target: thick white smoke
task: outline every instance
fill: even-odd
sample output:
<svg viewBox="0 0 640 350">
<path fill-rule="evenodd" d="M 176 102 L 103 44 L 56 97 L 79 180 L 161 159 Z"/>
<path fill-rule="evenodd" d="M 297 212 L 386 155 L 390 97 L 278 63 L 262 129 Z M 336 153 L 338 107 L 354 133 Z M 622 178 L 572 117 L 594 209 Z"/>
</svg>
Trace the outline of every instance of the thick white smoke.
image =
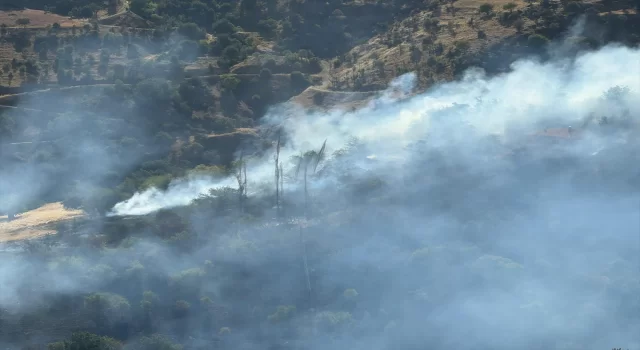
<svg viewBox="0 0 640 350">
<path fill-rule="evenodd" d="M 188 205 L 194 199 L 209 192 L 210 190 L 220 186 L 230 186 L 234 183 L 229 179 L 217 180 L 212 177 L 202 176 L 196 176 L 188 178 L 172 181 L 166 191 L 163 191 L 153 187 L 143 192 L 136 193 L 133 197 L 125 201 L 116 204 L 109 216 L 134 215 L 145 215 L 156 211 L 162 209 Z"/>
<path fill-rule="evenodd" d="M 608 46 L 594 52 L 586 53 L 572 59 L 559 59 L 542 63 L 535 60 L 522 60 L 514 63 L 509 73 L 488 77 L 480 70 L 470 69 L 461 80 L 436 86 L 426 92 L 404 99 L 397 99 L 397 92 L 408 93 L 414 88 L 415 76 L 410 74 L 397 78 L 386 92 L 370 103 L 368 107 L 352 112 L 337 110 L 327 113 L 292 113 L 285 115 L 271 113 L 263 119 L 267 125 L 281 124 L 286 132 L 288 141 L 282 152 L 283 159 L 320 146 L 326 138 L 329 152 L 343 148 L 354 136 L 375 156 L 378 166 L 388 169 L 403 163 L 407 146 L 428 137 L 432 144 L 456 144 L 458 148 L 474 147 L 469 135 L 482 136 L 495 135 L 505 140 L 523 130 L 532 133 L 543 127 L 577 127 L 592 114 L 600 116 L 625 106 L 630 115 L 639 115 L 638 105 L 631 103 L 640 93 L 640 51 L 636 48 Z M 233 185 L 235 179 L 214 180 L 198 178 L 178 180 L 171 184 L 168 190 L 149 189 L 115 205 L 111 215 L 144 215 L 160 209 L 186 205 L 194 199 L 216 187 Z M 255 189 L 259 183 L 271 182 L 273 175 L 273 160 L 270 155 L 251 164 L 249 186 Z M 603 104 L 603 95 L 615 88 L 624 92 L 614 104 Z M 439 121 L 438 126 L 447 125 L 448 130 L 433 130 L 433 121 Z M 603 144 L 592 144 L 591 155 L 603 149 Z"/>
</svg>

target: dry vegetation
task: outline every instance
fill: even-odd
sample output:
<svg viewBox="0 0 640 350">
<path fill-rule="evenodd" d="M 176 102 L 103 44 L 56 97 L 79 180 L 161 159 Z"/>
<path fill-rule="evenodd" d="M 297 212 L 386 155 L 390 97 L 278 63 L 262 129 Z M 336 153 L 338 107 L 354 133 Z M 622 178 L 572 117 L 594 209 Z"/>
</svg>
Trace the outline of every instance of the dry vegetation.
<svg viewBox="0 0 640 350">
<path fill-rule="evenodd" d="M 56 233 L 55 226 L 56 224 L 84 216 L 84 212 L 80 210 L 67 210 L 60 202 L 47 204 L 37 209 L 22 213 L 16 216 L 14 220 L 8 221 L 7 216 L 0 216 L 0 242 L 5 242 L 37 238 Z"/>
<path fill-rule="evenodd" d="M 528 5 L 522 1 L 496 0 L 483 1 L 479 0 L 454 0 L 436 10 L 418 12 L 399 22 L 394 23 L 385 34 L 375 36 L 365 43 L 355 47 L 342 58 L 340 67 L 331 68 L 331 77 L 332 87 L 336 89 L 350 89 L 357 88 L 370 90 L 381 89 L 394 77 L 405 71 L 426 69 L 428 59 L 436 45 L 441 44 L 444 52 L 457 49 L 468 52 L 476 52 L 517 33 L 515 26 L 505 26 L 499 23 L 497 18 L 500 12 L 521 10 Z M 432 73 L 432 80 L 437 81 L 451 79 L 451 71 L 444 61 L 444 66 L 441 72 Z M 480 14 L 479 7 L 485 3 L 493 6 L 492 15 Z M 437 20 L 438 30 L 428 30 L 424 25 L 430 20 Z M 412 59 L 412 48 L 416 48 L 422 52 L 418 59 Z M 508 10 L 502 8 L 508 4 L 515 7 Z M 529 24 L 524 20 L 523 28 Z M 360 80 L 359 84 L 354 82 Z"/>
<path fill-rule="evenodd" d="M 25 9 L 26 10 L 12 11 L 0 11 L 0 25 L 4 24 L 9 27 L 29 28 L 38 29 L 44 28 L 48 26 L 52 26 L 54 23 L 58 23 L 63 28 L 71 28 L 75 25 L 77 27 L 81 27 L 88 22 L 87 21 L 78 19 L 73 19 L 55 14 L 46 12 L 41 10 Z M 25 18 L 29 20 L 29 24 L 23 26 L 16 24 L 16 21 L 21 18 Z"/>
<path fill-rule="evenodd" d="M 310 87 L 297 96 L 290 100 L 297 105 L 306 109 L 318 109 L 323 110 L 336 109 L 341 109 L 346 111 L 353 110 L 366 106 L 369 101 L 376 96 L 377 92 L 355 92 L 333 91 L 323 89 L 315 87 Z"/>
</svg>

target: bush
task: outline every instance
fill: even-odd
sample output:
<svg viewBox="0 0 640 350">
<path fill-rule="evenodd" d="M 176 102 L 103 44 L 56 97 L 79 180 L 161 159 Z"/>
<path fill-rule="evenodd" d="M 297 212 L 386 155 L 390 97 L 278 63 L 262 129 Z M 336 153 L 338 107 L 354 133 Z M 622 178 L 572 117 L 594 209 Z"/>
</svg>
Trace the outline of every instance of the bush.
<svg viewBox="0 0 640 350">
<path fill-rule="evenodd" d="M 130 346 L 130 348 L 128 344 L 128 349 L 133 350 L 181 350 L 184 348 L 178 344 L 174 344 L 169 338 L 163 335 L 156 334 L 149 337 L 143 337 L 139 339 Z"/>
<path fill-rule="evenodd" d="M 323 330 L 331 332 L 338 331 L 349 325 L 353 322 L 351 313 L 345 312 L 333 312 L 326 311 L 318 313 L 315 317 L 316 328 L 317 327 Z"/>
<path fill-rule="evenodd" d="M 271 71 L 267 68 L 263 68 L 260 72 L 259 76 L 261 81 L 267 81 L 271 79 L 272 75 Z"/>
<path fill-rule="evenodd" d="M 325 95 L 322 93 L 316 93 L 315 95 L 314 93 L 313 100 L 314 104 L 319 105 L 321 105 L 324 101 Z"/>
<path fill-rule="evenodd" d="M 528 37 L 528 46 L 537 49 L 539 49 L 546 45 L 549 41 L 549 39 L 542 35 L 538 34 L 533 34 Z"/>
<path fill-rule="evenodd" d="M 300 72 L 299 71 L 295 71 L 290 74 L 291 83 L 293 87 L 297 89 L 301 89 L 305 88 L 309 86 L 309 82 L 305 76 Z"/>
<path fill-rule="evenodd" d="M 343 294 L 345 298 L 350 299 L 356 298 L 359 294 L 355 289 L 346 289 Z"/>
<path fill-rule="evenodd" d="M 233 74 L 226 74 L 222 76 L 221 77 L 220 84 L 223 89 L 228 91 L 232 91 L 236 89 L 240 83 L 240 80 Z"/>
<path fill-rule="evenodd" d="M 508 3 L 503 5 L 503 9 L 510 12 L 514 10 L 517 6 L 515 3 L 511 2 Z"/>
<path fill-rule="evenodd" d="M 309 59 L 309 70 L 314 73 L 319 72 L 322 70 L 321 62 L 319 58 L 315 57 L 313 57 Z"/>
<path fill-rule="evenodd" d="M 261 35 L 267 38 L 271 38 L 272 37 L 276 34 L 276 29 L 277 31 L 278 24 L 276 20 L 269 18 L 271 19 L 264 20 L 260 20 L 258 23 L 258 30 Z"/>
<path fill-rule="evenodd" d="M 205 37 L 205 33 L 194 23 L 184 23 L 179 26 L 177 30 L 179 34 L 184 36 L 189 39 L 195 41 L 206 38 Z"/>
<path fill-rule="evenodd" d="M 486 15 L 491 14 L 493 11 L 493 5 L 489 3 L 483 3 L 479 8 L 479 12 Z"/>
<path fill-rule="evenodd" d="M 50 350 L 73 350 L 80 349 L 103 350 L 118 350 L 122 349 L 122 344 L 116 340 L 108 337 L 103 337 L 87 332 L 80 332 L 76 333 L 73 333 L 70 340 L 48 344 L 47 349 Z"/>
<path fill-rule="evenodd" d="M 178 318 L 182 318 L 187 316 L 191 307 L 190 303 L 186 301 L 182 300 L 178 300 L 175 304 L 172 310 L 172 313 L 174 317 Z"/>
<path fill-rule="evenodd" d="M 271 58 L 266 61 L 264 65 L 265 67 L 266 68 L 272 70 L 278 67 L 275 60 Z"/>
<path fill-rule="evenodd" d="M 513 24 L 516 29 L 518 33 L 521 32 L 524 27 L 524 21 L 521 19 L 517 19 Z"/>
<path fill-rule="evenodd" d="M 222 19 L 217 21 L 212 25 L 212 29 L 214 33 L 219 34 L 230 34 L 236 32 L 236 29 L 234 25 L 226 19 Z"/>
<path fill-rule="evenodd" d="M 278 306 L 276 312 L 268 316 L 268 321 L 273 323 L 277 323 L 289 320 L 294 316 L 296 309 L 296 307 L 292 305 L 287 305 L 289 306 Z"/>
<path fill-rule="evenodd" d="M 20 18 L 15 21 L 15 24 L 21 26 L 25 26 L 31 23 L 29 18 Z"/>
</svg>

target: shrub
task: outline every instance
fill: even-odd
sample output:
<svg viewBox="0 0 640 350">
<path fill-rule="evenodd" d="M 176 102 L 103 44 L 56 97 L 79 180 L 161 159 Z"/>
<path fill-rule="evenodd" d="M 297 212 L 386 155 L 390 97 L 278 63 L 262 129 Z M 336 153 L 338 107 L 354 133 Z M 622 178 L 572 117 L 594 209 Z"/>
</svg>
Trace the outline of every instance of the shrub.
<svg viewBox="0 0 640 350">
<path fill-rule="evenodd" d="M 131 347 L 132 350 L 182 350 L 183 346 L 178 344 L 174 344 L 168 337 L 163 335 L 156 334 L 149 337 L 142 337 L 133 343 Z"/>
<path fill-rule="evenodd" d="M 186 301 L 182 300 L 178 300 L 175 304 L 173 308 L 172 313 L 174 317 L 179 318 L 185 317 L 188 315 L 191 305 Z"/>
<path fill-rule="evenodd" d="M 309 59 L 309 70 L 312 72 L 318 72 L 322 70 L 321 62 L 319 58 L 315 57 L 313 57 Z"/>
<path fill-rule="evenodd" d="M 493 11 L 493 5 L 489 3 L 483 3 L 479 8 L 479 12 L 483 14 L 488 15 L 492 13 Z"/>
<path fill-rule="evenodd" d="M 288 305 L 286 306 L 278 306 L 276 312 L 268 316 L 268 321 L 274 323 L 276 323 L 286 321 L 291 319 L 295 313 L 296 309 L 296 307 L 292 305 Z"/>
<path fill-rule="evenodd" d="M 533 34 L 528 37 L 528 44 L 530 47 L 538 49 L 541 48 L 549 42 L 549 39 L 542 35 L 538 34 Z"/>
<path fill-rule="evenodd" d="M 104 350 L 118 350 L 122 349 L 122 344 L 114 339 L 86 332 L 78 332 L 72 334 L 71 339 L 66 341 L 53 343 L 48 344 L 47 349 L 50 350 L 70 350 L 81 349 Z"/>
<path fill-rule="evenodd" d="M 517 32 L 521 32 L 524 27 L 524 21 L 521 19 L 517 19 L 513 24 L 517 31 Z"/>
<path fill-rule="evenodd" d="M 266 81 L 270 80 L 272 76 L 272 72 L 267 68 L 263 68 L 260 72 L 259 76 L 262 81 Z"/>
<path fill-rule="evenodd" d="M 315 93 L 313 97 L 313 102 L 317 105 L 321 105 L 324 101 L 325 95 L 322 93 Z"/>
<path fill-rule="evenodd" d="M 309 82 L 305 76 L 300 72 L 299 71 L 295 71 L 290 74 L 291 83 L 294 88 L 305 88 L 309 86 Z"/>
<path fill-rule="evenodd" d="M 265 37 L 269 38 L 273 37 L 276 33 L 277 28 L 278 24 L 276 20 L 269 18 L 271 19 L 264 20 L 260 20 L 258 23 L 258 32 Z"/>
<path fill-rule="evenodd" d="M 350 299 L 356 298 L 359 294 L 358 293 L 355 289 L 346 289 L 343 294 L 345 298 Z"/>
<path fill-rule="evenodd" d="M 217 21 L 212 25 L 212 29 L 214 33 L 219 34 L 230 34 L 235 32 L 236 30 L 235 26 L 230 22 L 226 19 L 222 19 Z"/>
<path fill-rule="evenodd" d="M 240 83 L 240 80 L 233 74 L 226 74 L 222 76 L 221 75 L 221 79 L 220 83 L 222 88 L 226 90 L 231 91 L 235 90 Z"/>
<path fill-rule="evenodd" d="M 96 322 L 99 322 L 102 326 L 106 326 L 105 321 L 108 323 L 130 318 L 130 305 L 127 299 L 120 295 L 109 293 L 95 293 L 85 297 L 85 309 L 90 312 Z"/>
<path fill-rule="evenodd" d="M 503 5 L 503 9 L 510 12 L 514 10 L 517 6 L 515 3 L 511 2 L 508 3 Z"/>
<path fill-rule="evenodd" d="M 269 59 L 265 62 L 264 67 L 271 70 L 275 69 L 277 66 L 276 62 L 273 58 Z"/>
<path fill-rule="evenodd" d="M 205 33 L 194 23 L 183 23 L 185 24 L 182 24 L 178 27 L 177 32 L 181 35 L 182 35 L 191 40 L 196 40 L 196 41 L 204 38 L 205 37 Z"/>
<path fill-rule="evenodd" d="M 346 326 L 350 325 L 352 322 L 352 315 L 347 312 L 333 312 L 325 311 L 317 314 L 315 318 L 316 326 L 326 331 L 337 331 Z"/>
<path fill-rule="evenodd" d="M 25 26 L 31 23 L 29 18 L 20 18 L 15 21 L 15 24 L 21 26 Z"/>
</svg>

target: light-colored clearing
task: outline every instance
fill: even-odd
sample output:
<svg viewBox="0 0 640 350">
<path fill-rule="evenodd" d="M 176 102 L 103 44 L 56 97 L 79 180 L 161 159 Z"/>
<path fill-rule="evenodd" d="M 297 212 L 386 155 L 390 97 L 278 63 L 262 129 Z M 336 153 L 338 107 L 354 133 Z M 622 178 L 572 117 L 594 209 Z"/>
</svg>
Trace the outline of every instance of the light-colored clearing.
<svg viewBox="0 0 640 350">
<path fill-rule="evenodd" d="M 6 215 L 0 217 L 0 242 L 5 242 L 29 239 L 42 237 L 56 232 L 54 224 L 84 216 L 86 214 L 81 210 L 68 210 L 59 202 L 47 204 L 34 210 L 18 214 L 14 220 L 10 221 Z"/>
</svg>

